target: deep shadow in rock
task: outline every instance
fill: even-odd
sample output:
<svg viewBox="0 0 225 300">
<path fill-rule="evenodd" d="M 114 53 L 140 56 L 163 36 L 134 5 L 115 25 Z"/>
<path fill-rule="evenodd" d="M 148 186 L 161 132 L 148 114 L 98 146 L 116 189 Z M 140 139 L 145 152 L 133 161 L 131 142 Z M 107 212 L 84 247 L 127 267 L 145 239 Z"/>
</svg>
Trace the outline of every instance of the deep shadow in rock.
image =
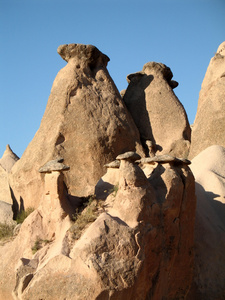
<svg viewBox="0 0 225 300">
<path fill-rule="evenodd" d="M 13 216 L 13 220 L 16 220 L 19 210 L 19 206 L 18 201 L 17 201 L 12 188 L 11 187 L 10 185 L 9 187 L 12 201 L 13 205 L 12 203 Z"/>
</svg>

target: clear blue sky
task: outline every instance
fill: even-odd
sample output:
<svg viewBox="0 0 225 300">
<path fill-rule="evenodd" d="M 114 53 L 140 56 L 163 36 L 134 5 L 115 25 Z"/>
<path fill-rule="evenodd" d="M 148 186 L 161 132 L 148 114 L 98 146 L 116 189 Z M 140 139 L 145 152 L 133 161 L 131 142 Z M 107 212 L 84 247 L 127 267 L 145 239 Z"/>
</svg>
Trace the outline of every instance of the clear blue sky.
<svg viewBox="0 0 225 300">
<path fill-rule="evenodd" d="M 126 78 L 127 74 L 140 71 L 145 63 L 152 61 L 161 62 L 170 67 L 174 75 L 174 80 L 179 81 L 179 87 L 174 90 L 186 110 L 190 123 L 193 123 L 197 108 L 198 97 L 202 81 L 211 57 L 215 54 L 218 47 L 225 39 L 225 0 L 166 0 L 162 1 L 140 0 L 92 0 L 88 1 L 56 0 L 0 0 L 0 99 L 1 103 L 0 126 L 0 158 L 9 143 L 16 155 L 21 156 L 38 129 L 47 103 L 53 81 L 58 71 L 66 64 L 57 53 L 57 47 L 62 44 L 73 43 L 93 44 L 110 57 L 108 69 L 119 90 L 125 89 L 127 85 Z"/>
</svg>

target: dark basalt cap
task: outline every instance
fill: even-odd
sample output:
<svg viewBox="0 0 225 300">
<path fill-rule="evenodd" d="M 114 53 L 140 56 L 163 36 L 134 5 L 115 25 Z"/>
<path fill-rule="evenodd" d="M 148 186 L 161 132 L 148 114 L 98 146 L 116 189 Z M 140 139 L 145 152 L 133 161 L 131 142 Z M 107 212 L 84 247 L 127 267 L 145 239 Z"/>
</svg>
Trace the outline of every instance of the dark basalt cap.
<svg viewBox="0 0 225 300">
<path fill-rule="evenodd" d="M 63 44 L 65 45 L 60 45 L 57 50 L 58 54 L 66 61 L 68 62 L 71 58 L 75 57 L 79 60 L 83 60 L 87 62 L 89 64 L 95 64 L 95 62 L 100 60 L 103 65 L 107 66 L 108 61 L 110 60 L 108 56 L 104 54 L 96 47 L 92 45 L 76 44 Z"/>
<path fill-rule="evenodd" d="M 104 165 L 104 167 L 109 168 L 119 168 L 120 166 L 120 161 L 119 160 L 115 160 L 109 163 Z"/>
<path fill-rule="evenodd" d="M 43 173 L 50 173 L 54 171 L 64 171 L 69 170 L 69 166 L 64 165 L 62 162 L 63 162 L 63 158 L 59 158 L 59 159 L 52 160 L 48 162 L 38 170 L 40 171 L 38 172 Z"/>
<path fill-rule="evenodd" d="M 189 160 L 182 158 L 177 158 L 167 154 L 163 155 L 157 155 L 153 157 L 151 157 L 143 158 L 136 162 L 141 163 L 154 164 L 155 162 L 163 164 L 163 163 L 167 163 L 184 164 L 189 165 L 191 162 Z"/>
<path fill-rule="evenodd" d="M 117 156 L 116 159 L 119 160 L 126 160 L 134 162 L 139 159 L 141 158 L 141 156 L 135 152 L 131 151 L 127 152 L 126 152 Z"/>
</svg>

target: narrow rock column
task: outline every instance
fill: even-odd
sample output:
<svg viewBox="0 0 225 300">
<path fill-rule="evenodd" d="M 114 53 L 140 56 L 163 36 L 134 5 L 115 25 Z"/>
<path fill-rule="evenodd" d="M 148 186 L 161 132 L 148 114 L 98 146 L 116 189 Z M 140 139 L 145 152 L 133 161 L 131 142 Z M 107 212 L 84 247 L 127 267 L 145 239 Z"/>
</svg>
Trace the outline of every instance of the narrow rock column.
<svg viewBox="0 0 225 300">
<path fill-rule="evenodd" d="M 52 238 L 55 234 L 58 228 L 62 222 L 67 216 L 72 214 L 72 208 L 69 203 L 65 193 L 64 176 L 63 171 L 70 169 L 62 163 L 63 159 L 59 159 L 57 160 L 53 160 L 48 162 L 41 168 L 39 170 L 40 173 L 45 173 L 45 190 L 43 199 L 39 209 L 41 214 L 43 217 L 43 227 L 47 234 L 48 238 Z"/>
</svg>

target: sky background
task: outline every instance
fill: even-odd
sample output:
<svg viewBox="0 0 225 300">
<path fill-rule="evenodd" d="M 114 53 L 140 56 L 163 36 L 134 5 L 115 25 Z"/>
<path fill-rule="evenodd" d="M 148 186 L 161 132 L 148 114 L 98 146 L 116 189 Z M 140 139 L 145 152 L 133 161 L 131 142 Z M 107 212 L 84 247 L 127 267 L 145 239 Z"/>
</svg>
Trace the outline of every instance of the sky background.
<svg viewBox="0 0 225 300">
<path fill-rule="evenodd" d="M 62 0 L 0 0 L 0 129 L 0 158 L 8 143 L 17 155 L 21 156 L 38 129 L 45 109 L 54 79 L 58 72 L 66 63 L 57 53 L 57 47 L 62 44 L 74 43 L 91 44 L 97 47 L 110 58 L 108 69 L 119 91 L 127 87 L 126 75 L 140 71 L 145 63 L 152 61 L 161 62 L 170 67 L 174 75 L 173 79 L 180 83 L 174 91 L 186 110 L 191 125 L 194 121 L 197 109 L 199 91 L 210 60 L 216 52 L 218 47 L 225 39 L 225 0 L 219 0 L 135 0 L 82 0 L 78 1 Z"/>
</svg>

